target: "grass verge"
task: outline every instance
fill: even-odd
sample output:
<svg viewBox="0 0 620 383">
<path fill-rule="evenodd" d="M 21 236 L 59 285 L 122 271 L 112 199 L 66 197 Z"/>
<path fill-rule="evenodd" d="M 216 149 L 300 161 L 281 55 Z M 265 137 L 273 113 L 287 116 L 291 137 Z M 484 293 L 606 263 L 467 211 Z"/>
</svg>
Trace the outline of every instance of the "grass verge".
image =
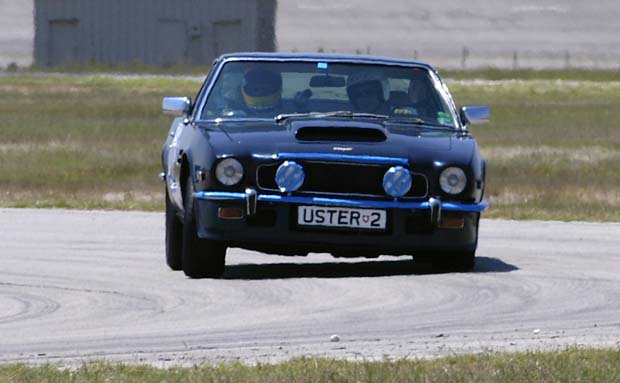
<svg viewBox="0 0 620 383">
<path fill-rule="evenodd" d="M 477 138 L 484 156 L 488 161 L 486 198 L 493 204 L 487 216 L 517 219 L 539 219 L 620 221 L 620 149 L 620 131 L 616 122 L 620 117 L 620 81 L 614 82 L 547 80 L 473 82 L 454 80 L 449 85 L 458 104 L 488 103 L 492 110 L 492 122 L 486 126 L 476 126 L 471 129 Z"/>
<path fill-rule="evenodd" d="M 620 70 L 589 70 L 577 69 L 555 70 L 536 70 L 528 69 L 516 70 L 487 68 L 483 69 L 467 71 L 446 71 L 440 70 L 440 74 L 445 78 L 460 79 L 477 79 L 500 80 L 532 80 L 536 79 L 541 80 L 564 80 L 587 81 L 599 81 L 603 82 L 612 81 L 618 81 L 620 74 Z"/>
<path fill-rule="evenodd" d="M 532 69 L 508 69 L 488 68 L 472 70 L 446 70 L 438 68 L 443 78 L 464 79 L 470 79 L 474 78 L 494 80 L 504 80 L 515 79 L 528 80 L 535 79 L 560 80 L 617 81 L 620 74 L 620 70 L 591 70 L 574 68 L 561 70 L 551 69 L 536 70 Z M 22 67 L 9 70 L 7 71 L 25 74 L 32 73 L 43 73 L 90 74 L 101 74 L 118 73 L 133 74 L 137 73 L 146 74 L 179 75 L 205 75 L 210 67 L 184 64 L 178 64 L 167 66 L 154 66 L 137 62 L 135 63 L 114 65 L 97 63 L 64 65 L 51 68 L 38 66 Z"/>
<path fill-rule="evenodd" d="M 153 77 L 65 76 L 21 74 L 0 77 L 0 110 L 2 139 L 0 143 L 0 207 L 46 207 L 163 210 L 163 186 L 158 180 L 161 148 L 171 120 L 159 111 L 163 95 L 195 95 L 200 85 L 198 81 L 179 78 Z M 458 104 L 487 103 L 492 107 L 492 121 L 489 125 L 472 128 L 484 155 L 488 160 L 487 199 L 493 204 L 486 217 L 574 220 L 620 221 L 620 128 L 620 81 L 606 81 L 606 72 L 562 72 L 567 80 L 553 80 L 526 72 L 508 72 L 521 81 L 472 81 L 468 78 L 502 78 L 505 73 L 486 72 L 450 73 L 448 84 Z"/>
<path fill-rule="evenodd" d="M 277 364 L 249 366 L 238 363 L 228 363 L 180 368 L 160 369 L 147 366 L 133 366 L 103 363 L 85 364 L 74 370 L 60 369 L 54 366 L 30 367 L 18 365 L 0 367 L 0 381 L 8 383 L 55 382 L 124 382 L 129 383 L 174 382 L 259 382 L 263 383 L 328 382 L 514 382 L 620 382 L 620 350 L 575 350 L 558 352 L 534 352 L 526 353 L 454 356 L 435 360 L 408 360 L 369 362 L 361 362 L 308 358 L 296 359 Z"/>
</svg>

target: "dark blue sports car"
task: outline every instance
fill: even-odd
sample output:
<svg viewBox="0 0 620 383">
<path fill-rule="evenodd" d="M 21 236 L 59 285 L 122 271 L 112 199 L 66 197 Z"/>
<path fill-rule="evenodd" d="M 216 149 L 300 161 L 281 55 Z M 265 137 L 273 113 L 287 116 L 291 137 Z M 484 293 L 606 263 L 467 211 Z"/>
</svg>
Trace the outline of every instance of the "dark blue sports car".
<svg viewBox="0 0 620 383">
<path fill-rule="evenodd" d="M 166 97 L 163 101 L 164 112 L 176 115 L 163 148 L 161 177 L 166 181 L 166 260 L 173 270 L 182 270 L 191 278 L 220 277 L 224 273 L 226 248 L 237 247 L 285 255 L 305 255 L 310 252 L 327 252 L 339 257 L 376 257 L 382 254 L 409 255 L 444 270 L 468 270 L 474 267 L 480 214 L 488 205 L 482 201 L 485 184 L 485 165 L 475 140 L 467 129 L 468 125 L 488 121 L 489 111 L 487 106 L 467 106 L 457 109 L 445 85 L 431 66 L 422 63 L 377 57 L 312 54 L 274 54 L 250 53 L 224 55 L 215 61 L 195 100 L 184 97 Z"/>
</svg>

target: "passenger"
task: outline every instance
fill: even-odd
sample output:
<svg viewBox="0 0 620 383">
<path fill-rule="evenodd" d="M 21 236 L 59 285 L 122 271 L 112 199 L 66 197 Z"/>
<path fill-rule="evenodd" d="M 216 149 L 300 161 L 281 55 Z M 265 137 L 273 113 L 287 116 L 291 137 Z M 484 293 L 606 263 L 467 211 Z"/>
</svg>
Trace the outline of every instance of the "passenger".
<svg viewBox="0 0 620 383">
<path fill-rule="evenodd" d="M 353 111 L 358 112 L 382 114 L 388 115 L 390 111 L 387 101 L 389 97 L 389 85 L 387 79 L 378 72 L 360 71 L 350 75 L 347 80 L 347 93 L 350 101 L 353 107 Z"/>
<path fill-rule="evenodd" d="M 414 79 L 409 83 L 408 94 L 412 104 L 415 108 L 418 115 L 425 116 L 436 116 L 439 110 L 437 104 L 431 85 L 427 78 L 421 78 L 416 80 Z"/>
</svg>

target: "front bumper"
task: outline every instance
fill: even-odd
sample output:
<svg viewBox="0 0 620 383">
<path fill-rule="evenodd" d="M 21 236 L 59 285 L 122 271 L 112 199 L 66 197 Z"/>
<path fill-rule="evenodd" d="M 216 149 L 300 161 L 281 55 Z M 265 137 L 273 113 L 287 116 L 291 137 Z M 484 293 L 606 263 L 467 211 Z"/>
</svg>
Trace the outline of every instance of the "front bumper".
<svg viewBox="0 0 620 383">
<path fill-rule="evenodd" d="M 476 246 L 479 215 L 489 206 L 486 202 L 468 204 L 464 203 L 446 202 L 432 198 L 423 201 L 375 200 L 300 196 L 269 194 L 259 194 L 253 189 L 247 189 L 245 193 L 233 192 L 201 191 L 194 194 L 197 201 L 196 211 L 198 215 L 198 235 L 203 238 L 224 241 L 231 246 L 260 249 L 269 245 L 293 245 L 298 248 L 300 253 L 315 251 L 335 252 L 340 248 L 355 248 L 378 251 L 384 254 L 410 254 L 412 250 L 463 249 L 473 250 Z M 296 227 L 296 208 L 301 205 L 336 206 L 340 207 L 384 209 L 388 211 L 388 229 L 384 232 L 321 230 L 307 230 Z M 231 206 L 243 208 L 245 213 L 243 219 L 234 220 L 218 218 L 218 209 Z M 458 230 L 440 228 L 443 215 L 457 215 L 464 218 L 464 226 Z M 257 217 L 268 210 L 274 218 L 270 225 L 253 225 L 252 217 Z M 412 227 L 411 221 L 424 227 Z"/>
</svg>

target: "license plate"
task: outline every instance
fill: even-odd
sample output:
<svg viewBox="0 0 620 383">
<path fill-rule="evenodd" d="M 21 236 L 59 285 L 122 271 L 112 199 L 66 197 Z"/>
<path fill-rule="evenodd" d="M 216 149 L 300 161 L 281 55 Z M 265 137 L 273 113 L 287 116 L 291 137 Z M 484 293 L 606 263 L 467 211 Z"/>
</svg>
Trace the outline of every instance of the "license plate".
<svg viewBox="0 0 620 383">
<path fill-rule="evenodd" d="M 387 214 L 385 210 L 367 209 L 358 209 L 335 207 L 309 206 L 298 206 L 298 225 L 311 226 L 336 227 L 368 229 L 386 229 Z"/>
</svg>

